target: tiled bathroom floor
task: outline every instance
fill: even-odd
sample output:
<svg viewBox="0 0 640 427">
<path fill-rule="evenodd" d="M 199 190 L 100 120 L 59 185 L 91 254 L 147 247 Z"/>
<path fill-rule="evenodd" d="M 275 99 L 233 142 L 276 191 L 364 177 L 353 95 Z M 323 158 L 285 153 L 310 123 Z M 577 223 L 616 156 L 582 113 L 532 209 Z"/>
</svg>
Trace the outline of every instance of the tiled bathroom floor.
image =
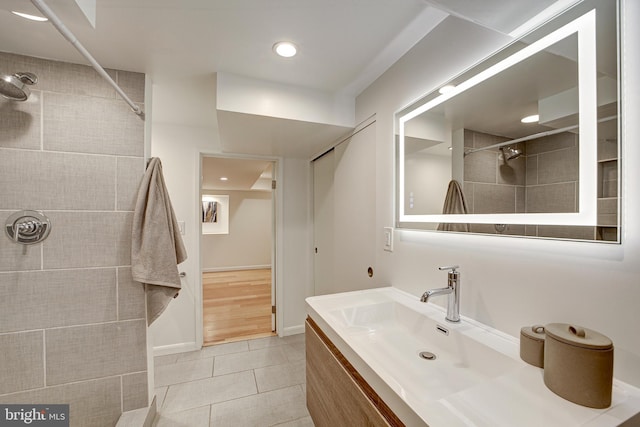
<svg viewBox="0 0 640 427">
<path fill-rule="evenodd" d="M 221 344 L 204 348 L 200 351 L 155 357 L 155 380 L 158 414 L 153 425 L 157 427 L 238 427 L 250 426 L 263 427 L 269 426 L 314 427 L 306 407 L 305 394 L 305 357 L 304 334 L 283 337 L 271 337 Z"/>
</svg>

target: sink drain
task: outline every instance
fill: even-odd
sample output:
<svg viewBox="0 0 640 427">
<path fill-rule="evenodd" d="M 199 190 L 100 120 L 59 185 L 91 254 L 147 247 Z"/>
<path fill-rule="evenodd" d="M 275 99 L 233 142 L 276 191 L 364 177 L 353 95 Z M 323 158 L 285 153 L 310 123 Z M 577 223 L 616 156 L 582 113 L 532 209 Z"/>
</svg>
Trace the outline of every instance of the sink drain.
<svg viewBox="0 0 640 427">
<path fill-rule="evenodd" d="M 424 351 L 419 353 L 419 356 L 424 359 L 429 360 L 434 360 L 436 359 L 436 355 L 434 353 L 426 351 Z"/>
</svg>

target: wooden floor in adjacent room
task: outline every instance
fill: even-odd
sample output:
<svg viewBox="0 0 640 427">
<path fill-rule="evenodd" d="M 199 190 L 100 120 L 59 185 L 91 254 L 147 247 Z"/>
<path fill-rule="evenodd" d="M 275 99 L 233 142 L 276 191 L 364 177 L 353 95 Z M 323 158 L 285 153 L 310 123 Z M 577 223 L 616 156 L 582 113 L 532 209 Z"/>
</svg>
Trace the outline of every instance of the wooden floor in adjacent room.
<svg viewBox="0 0 640 427">
<path fill-rule="evenodd" d="M 271 268 L 263 269 L 241 270 L 203 273 L 203 318 L 204 346 L 230 341 L 274 335 L 271 325 Z"/>
</svg>

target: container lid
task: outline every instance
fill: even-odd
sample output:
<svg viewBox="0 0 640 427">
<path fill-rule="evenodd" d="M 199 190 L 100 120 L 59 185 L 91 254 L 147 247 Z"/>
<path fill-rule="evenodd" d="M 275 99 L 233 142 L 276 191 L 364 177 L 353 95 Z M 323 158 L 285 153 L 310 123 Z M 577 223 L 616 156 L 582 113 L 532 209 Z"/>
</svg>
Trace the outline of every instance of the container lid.
<svg viewBox="0 0 640 427">
<path fill-rule="evenodd" d="M 589 349 L 596 349 L 600 350 L 609 349 L 613 347 L 612 341 L 604 335 L 592 330 L 575 325 L 560 323 L 551 323 L 544 326 L 547 335 L 560 341 L 572 345 Z"/>
<path fill-rule="evenodd" d="M 521 334 L 528 338 L 540 341 L 544 341 L 545 337 L 545 330 L 544 326 L 540 325 L 535 325 L 529 327 L 529 326 L 521 328 Z"/>
</svg>

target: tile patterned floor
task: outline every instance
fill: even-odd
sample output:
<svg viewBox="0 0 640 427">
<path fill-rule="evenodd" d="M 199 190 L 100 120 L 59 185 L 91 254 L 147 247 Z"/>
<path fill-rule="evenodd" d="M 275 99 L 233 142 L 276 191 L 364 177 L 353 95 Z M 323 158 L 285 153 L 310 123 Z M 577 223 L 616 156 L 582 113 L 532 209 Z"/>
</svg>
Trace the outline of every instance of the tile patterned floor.
<svg viewBox="0 0 640 427">
<path fill-rule="evenodd" d="M 294 427 L 314 427 L 306 407 L 304 334 L 282 337 L 270 337 L 216 345 L 193 352 L 155 357 L 155 379 L 158 413 L 153 425 L 157 427 L 264 427 L 271 426 Z"/>
</svg>

